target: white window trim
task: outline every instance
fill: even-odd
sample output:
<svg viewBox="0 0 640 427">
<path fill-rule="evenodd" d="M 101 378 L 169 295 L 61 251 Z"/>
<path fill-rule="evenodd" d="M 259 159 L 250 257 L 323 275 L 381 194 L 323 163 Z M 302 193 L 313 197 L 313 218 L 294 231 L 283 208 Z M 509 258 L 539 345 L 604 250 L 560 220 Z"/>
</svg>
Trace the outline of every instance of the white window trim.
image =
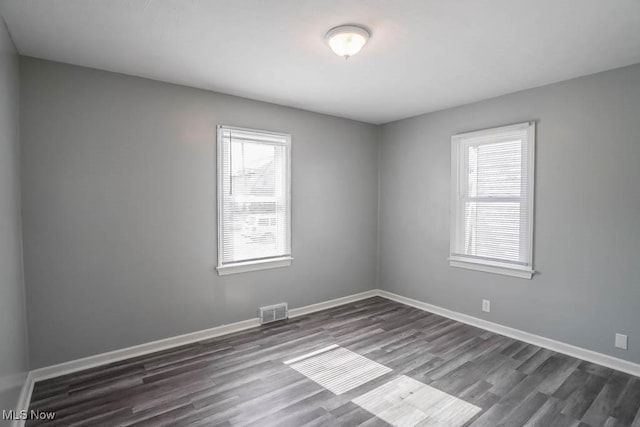
<svg viewBox="0 0 640 427">
<path fill-rule="evenodd" d="M 261 260 L 235 263 L 231 264 L 221 265 L 216 268 L 220 276 L 254 271 L 268 269 L 284 267 L 290 266 L 293 259 L 292 257 L 280 257 L 278 258 L 272 258 Z"/>
<path fill-rule="evenodd" d="M 217 183 L 217 226 L 218 248 L 218 263 L 216 270 L 220 276 L 260 270 L 277 268 L 290 266 L 291 262 L 294 258 L 290 255 L 247 261 L 242 261 L 223 264 L 222 259 L 223 247 L 222 249 L 223 242 L 221 237 L 222 223 L 222 203 L 223 183 L 220 177 L 220 172 L 223 168 L 222 163 L 222 131 L 229 130 L 251 132 L 277 136 L 286 138 L 287 158 L 287 204 L 289 208 L 290 215 L 292 210 L 291 201 L 291 135 L 283 133 L 246 128 L 222 125 L 217 125 L 217 169 L 215 174 Z M 292 233 L 291 228 L 292 218 L 289 218 L 289 228 L 287 231 L 287 238 L 289 241 L 289 247 L 292 253 Z"/>
<path fill-rule="evenodd" d="M 536 134 L 535 121 L 521 123 L 452 135 L 451 144 L 451 175 L 450 234 L 450 256 L 448 260 L 451 267 L 475 270 L 527 279 L 531 279 L 536 272 L 533 267 L 534 232 L 535 172 L 535 148 Z M 528 209 L 529 221 L 527 235 L 529 247 L 527 265 L 520 265 L 496 261 L 461 257 L 454 254 L 454 241 L 457 237 L 456 233 L 459 181 L 461 163 L 459 153 L 460 141 L 464 138 L 484 136 L 499 132 L 505 132 L 527 128 L 529 132 L 528 149 L 529 153 L 528 160 L 528 171 L 530 175 L 528 182 L 529 205 Z"/>
<path fill-rule="evenodd" d="M 529 267 L 525 266 L 520 266 L 488 260 L 477 261 L 462 257 L 450 256 L 448 259 L 450 266 L 454 267 L 487 272 L 491 273 L 500 274 L 522 278 L 531 279 L 535 271 Z"/>
</svg>

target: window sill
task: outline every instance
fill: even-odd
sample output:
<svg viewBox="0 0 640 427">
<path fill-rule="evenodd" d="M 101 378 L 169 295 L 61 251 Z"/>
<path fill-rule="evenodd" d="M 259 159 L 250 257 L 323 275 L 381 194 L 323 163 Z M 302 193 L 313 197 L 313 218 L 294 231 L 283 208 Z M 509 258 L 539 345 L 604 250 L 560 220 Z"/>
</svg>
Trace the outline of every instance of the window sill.
<svg viewBox="0 0 640 427">
<path fill-rule="evenodd" d="M 526 279 L 531 279 L 535 271 L 528 267 L 520 267 L 508 264 L 498 263 L 500 262 L 482 261 L 478 261 L 454 257 L 448 258 L 450 266 L 454 267 L 474 270 L 497 274 L 506 275 Z"/>
<path fill-rule="evenodd" d="M 282 257 L 278 258 L 273 258 L 265 260 L 242 262 L 219 266 L 216 268 L 220 276 L 260 270 L 284 267 L 290 266 L 293 259 L 292 257 Z"/>
</svg>

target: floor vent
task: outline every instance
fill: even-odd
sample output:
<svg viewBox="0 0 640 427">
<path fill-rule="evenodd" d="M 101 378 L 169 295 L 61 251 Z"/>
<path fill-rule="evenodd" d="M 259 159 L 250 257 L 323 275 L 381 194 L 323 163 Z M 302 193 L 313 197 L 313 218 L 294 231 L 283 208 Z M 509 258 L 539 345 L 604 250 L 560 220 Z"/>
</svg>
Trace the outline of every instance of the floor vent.
<svg viewBox="0 0 640 427">
<path fill-rule="evenodd" d="M 276 321 L 283 320 L 288 318 L 288 307 L 287 303 L 282 303 L 278 304 L 259 308 L 259 316 L 261 324 L 265 324 L 270 323 Z"/>
</svg>

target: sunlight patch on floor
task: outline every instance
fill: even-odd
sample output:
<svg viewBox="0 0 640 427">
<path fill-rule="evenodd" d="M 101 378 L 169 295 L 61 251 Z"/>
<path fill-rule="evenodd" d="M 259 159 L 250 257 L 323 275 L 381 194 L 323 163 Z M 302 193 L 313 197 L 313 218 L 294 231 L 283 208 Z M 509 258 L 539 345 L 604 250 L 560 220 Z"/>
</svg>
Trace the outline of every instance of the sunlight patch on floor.
<svg viewBox="0 0 640 427">
<path fill-rule="evenodd" d="M 401 376 L 353 400 L 356 404 L 392 425 L 405 427 L 416 426 L 445 426 L 458 427 L 463 425 L 482 409 L 462 400 L 406 376 Z"/>
<path fill-rule="evenodd" d="M 285 362 L 289 366 L 337 395 L 344 393 L 383 375 L 391 371 L 391 369 L 347 349 L 334 345 L 326 348 Z"/>
</svg>

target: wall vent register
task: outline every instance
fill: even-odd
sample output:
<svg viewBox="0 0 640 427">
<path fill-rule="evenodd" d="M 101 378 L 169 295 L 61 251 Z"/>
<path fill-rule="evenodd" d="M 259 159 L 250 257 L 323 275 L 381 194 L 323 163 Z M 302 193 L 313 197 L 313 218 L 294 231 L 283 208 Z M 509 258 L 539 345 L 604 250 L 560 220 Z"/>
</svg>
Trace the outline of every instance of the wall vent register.
<svg viewBox="0 0 640 427">
<path fill-rule="evenodd" d="M 288 303 L 281 303 L 279 304 L 262 307 L 259 308 L 259 317 L 261 324 L 265 324 L 281 320 L 288 319 Z"/>
</svg>

